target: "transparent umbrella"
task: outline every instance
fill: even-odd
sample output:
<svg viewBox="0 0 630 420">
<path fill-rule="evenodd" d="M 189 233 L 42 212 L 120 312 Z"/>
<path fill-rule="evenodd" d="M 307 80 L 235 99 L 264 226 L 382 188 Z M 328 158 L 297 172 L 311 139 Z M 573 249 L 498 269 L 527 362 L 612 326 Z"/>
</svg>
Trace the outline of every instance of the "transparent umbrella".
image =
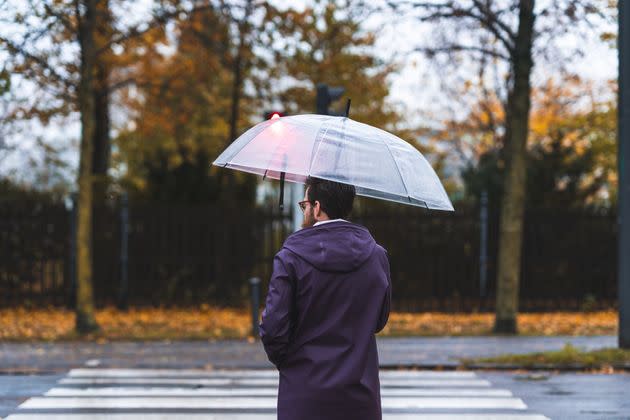
<svg viewBox="0 0 630 420">
<path fill-rule="evenodd" d="M 304 184 L 308 176 L 354 185 L 358 195 L 387 200 L 431 209 L 453 211 L 453 207 L 436 173 L 421 153 L 407 142 L 392 134 L 378 128 L 358 122 L 346 117 L 307 114 L 274 118 L 257 124 L 242 135 L 223 151 L 212 164 L 252 173 L 279 180 Z"/>
</svg>

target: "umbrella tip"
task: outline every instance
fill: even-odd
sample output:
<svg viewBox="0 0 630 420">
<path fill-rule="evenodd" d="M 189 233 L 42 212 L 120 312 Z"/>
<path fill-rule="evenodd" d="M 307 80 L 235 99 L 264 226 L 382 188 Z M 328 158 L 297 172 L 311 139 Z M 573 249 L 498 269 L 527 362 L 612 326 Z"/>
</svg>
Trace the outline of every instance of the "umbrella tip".
<svg viewBox="0 0 630 420">
<path fill-rule="evenodd" d="M 345 115 L 345 117 L 348 118 L 349 116 L 349 111 L 351 103 L 351 99 L 349 97 L 346 104 Z"/>
</svg>

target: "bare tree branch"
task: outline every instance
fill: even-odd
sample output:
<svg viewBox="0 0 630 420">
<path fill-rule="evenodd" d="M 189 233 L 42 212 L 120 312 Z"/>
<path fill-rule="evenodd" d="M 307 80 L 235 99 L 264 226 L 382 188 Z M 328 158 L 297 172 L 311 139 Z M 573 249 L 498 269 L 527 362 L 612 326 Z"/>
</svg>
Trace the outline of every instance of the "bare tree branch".
<svg viewBox="0 0 630 420">
<path fill-rule="evenodd" d="M 473 0 L 473 2 L 477 7 L 481 13 L 485 16 L 488 22 L 492 22 L 498 26 L 502 30 L 506 33 L 508 38 L 512 41 L 516 38 L 516 34 L 511 28 L 500 19 L 497 13 L 493 12 L 490 6 L 491 2 L 486 2 L 486 5 L 482 4 L 480 0 Z"/>
<path fill-rule="evenodd" d="M 418 47 L 413 50 L 413 52 L 421 52 L 430 55 L 435 55 L 439 53 L 447 53 L 463 51 L 468 51 L 481 53 L 482 55 L 489 56 L 503 60 L 508 61 L 510 60 L 510 57 L 504 54 L 502 54 L 498 51 L 482 47 L 468 46 L 456 44 L 452 44 L 447 46 L 439 47 Z"/>
<path fill-rule="evenodd" d="M 512 54 L 514 50 L 514 43 L 512 38 L 506 38 L 504 34 L 496 27 L 494 23 L 483 16 L 475 13 L 470 9 L 454 9 L 447 12 L 437 12 L 420 19 L 426 21 L 432 21 L 441 19 L 460 18 L 467 17 L 477 21 L 485 28 L 493 34 L 503 45 L 510 54 Z"/>
<path fill-rule="evenodd" d="M 66 29 L 71 33 L 76 33 L 77 27 L 68 19 L 66 15 L 55 11 L 50 5 L 51 4 L 44 3 L 45 12 L 59 20 Z"/>
<path fill-rule="evenodd" d="M 478 22 L 481 26 L 487 30 L 505 47 L 509 54 L 513 54 L 516 35 L 512 29 L 504 22 L 499 17 L 490 7 L 485 5 L 478 0 L 473 0 L 473 6 L 468 8 L 461 7 L 457 2 L 453 1 L 439 3 L 421 2 L 395 2 L 389 1 L 388 4 L 392 10 L 397 11 L 403 7 L 407 6 L 417 10 L 424 10 L 428 13 L 421 16 L 417 19 L 428 22 L 446 19 L 461 19 L 468 18 Z"/>
</svg>

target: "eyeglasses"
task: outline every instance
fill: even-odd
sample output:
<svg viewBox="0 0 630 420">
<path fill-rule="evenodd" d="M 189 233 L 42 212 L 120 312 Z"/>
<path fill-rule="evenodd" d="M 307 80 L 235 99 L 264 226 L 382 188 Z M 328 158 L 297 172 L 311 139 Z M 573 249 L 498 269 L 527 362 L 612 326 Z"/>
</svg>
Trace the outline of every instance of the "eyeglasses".
<svg viewBox="0 0 630 420">
<path fill-rule="evenodd" d="M 308 200 L 304 200 L 297 203 L 303 213 L 304 212 L 306 208 L 306 203 L 312 203 Z"/>
</svg>

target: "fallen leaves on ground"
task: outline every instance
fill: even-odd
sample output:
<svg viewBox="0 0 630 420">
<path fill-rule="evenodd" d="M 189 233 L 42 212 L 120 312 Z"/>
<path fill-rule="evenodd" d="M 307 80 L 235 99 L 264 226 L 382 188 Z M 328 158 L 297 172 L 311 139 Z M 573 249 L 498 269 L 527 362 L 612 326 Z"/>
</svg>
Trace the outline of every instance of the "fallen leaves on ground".
<svg viewBox="0 0 630 420">
<path fill-rule="evenodd" d="M 101 328 L 100 332 L 89 335 L 85 338 L 100 340 L 120 340 L 124 339 L 139 340 L 168 339 L 207 339 L 246 338 L 250 332 L 251 326 L 250 314 L 243 310 L 212 307 L 207 305 L 203 305 L 193 308 L 131 308 L 127 311 L 121 311 L 112 307 L 96 310 L 95 318 Z M 74 331 L 74 311 L 56 308 L 38 309 L 0 309 L 0 340 L 59 340 L 78 339 Z"/>
<path fill-rule="evenodd" d="M 443 313 L 392 313 L 386 326 L 380 335 L 390 335 L 394 336 L 417 335 L 429 336 L 438 335 L 480 335 L 491 334 L 494 321 L 494 313 L 457 313 L 453 314 Z M 586 312 L 523 313 L 518 316 L 518 330 L 521 335 L 545 335 L 549 336 L 564 335 L 576 336 L 581 335 L 617 335 L 618 311 Z"/>
<path fill-rule="evenodd" d="M 107 307 L 96 311 L 96 319 L 101 328 L 100 332 L 83 337 L 77 336 L 74 331 L 74 314 L 71 310 L 56 308 L 35 309 L 15 308 L 0 309 L 0 341 L 23 341 L 92 339 L 97 341 L 118 340 L 153 340 L 251 338 L 251 316 L 249 310 L 213 307 L 208 305 L 188 308 L 131 308 L 127 311 L 121 311 L 113 307 Z M 480 335 L 491 334 L 494 317 L 493 313 L 391 313 L 388 323 L 379 336 L 427 336 L 450 335 Z M 519 315 L 518 322 L 519 332 L 524 335 L 617 335 L 618 315 L 616 311 L 589 312 L 528 313 Z"/>
</svg>

